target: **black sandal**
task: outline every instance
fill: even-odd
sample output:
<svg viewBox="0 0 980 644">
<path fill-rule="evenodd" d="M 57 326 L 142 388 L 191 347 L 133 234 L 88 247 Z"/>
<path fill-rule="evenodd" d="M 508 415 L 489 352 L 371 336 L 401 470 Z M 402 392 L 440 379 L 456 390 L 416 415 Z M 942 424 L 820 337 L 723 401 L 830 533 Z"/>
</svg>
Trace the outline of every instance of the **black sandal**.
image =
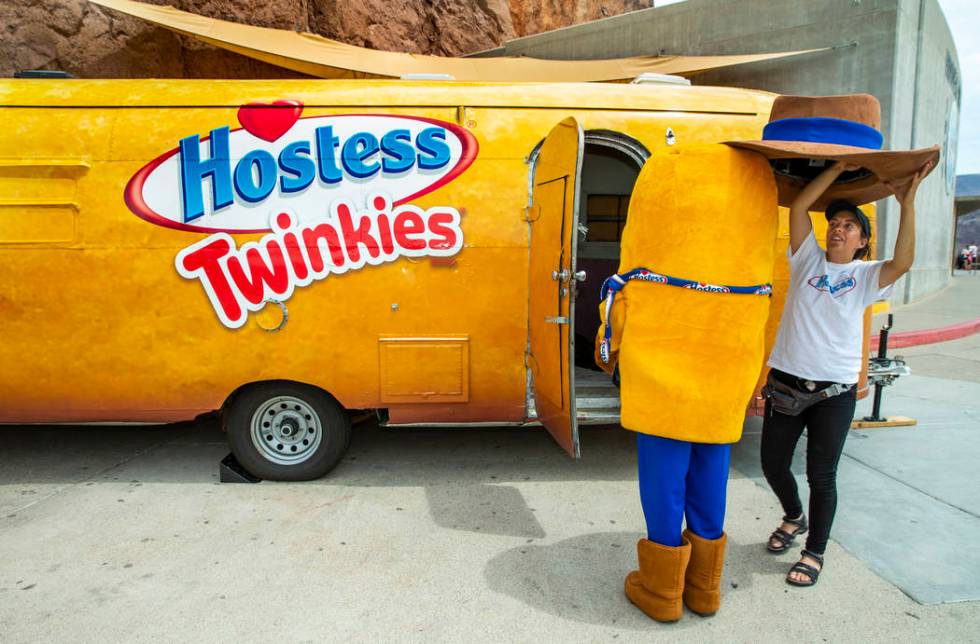
<svg viewBox="0 0 980 644">
<path fill-rule="evenodd" d="M 805 563 L 801 560 L 792 566 L 786 577 L 786 582 L 791 585 L 801 587 L 808 587 L 816 584 L 824 563 L 823 555 L 819 555 L 804 549 L 801 554 L 818 562 L 820 566 L 820 569 Z M 806 576 L 809 581 L 796 581 L 790 578 L 789 574 L 795 572 Z"/>
<path fill-rule="evenodd" d="M 781 526 L 775 530 L 770 536 L 767 542 L 767 551 L 778 554 L 785 552 L 790 549 L 796 537 L 807 532 L 808 526 L 805 514 L 801 514 L 799 518 L 794 519 L 784 515 L 783 522 L 796 526 L 796 528 L 792 533 L 784 531 Z M 778 546 L 773 546 L 773 539 L 779 542 Z"/>
</svg>

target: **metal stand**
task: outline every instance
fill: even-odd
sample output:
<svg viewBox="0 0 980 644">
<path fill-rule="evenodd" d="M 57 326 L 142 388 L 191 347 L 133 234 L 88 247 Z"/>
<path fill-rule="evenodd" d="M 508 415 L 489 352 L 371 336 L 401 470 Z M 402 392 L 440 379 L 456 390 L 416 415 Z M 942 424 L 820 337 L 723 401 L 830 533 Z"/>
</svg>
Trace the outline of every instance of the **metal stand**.
<svg viewBox="0 0 980 644">
<path fill-rule="evenodd" d="M 875 388 L 871 415 L 852 422 L 851 427 L 857 429 L 892 426 L 909 426 L 917 424 L 917 420 L 907 417 L 881 417 L 882 388 L 892 384 L 899 376 L 911 374 L 910 370 L 901 355 L 889 360 L 887 356 L 887 348 L 889 332 L 893 325 L 893 315 L 889 313 L 886 325 L 881 328 L 879 335 L 878 355 L 869 361 L 868 380 Z"/>
<path fill-rule="evenodd" d="M 258 483 L 263 481 L 245 470 L 237 460 L 232 453 L 230 453 L 219 462 L 219 479 L 221 483 Z"/>
<path fill-rule="evenodd" d="M 879 344 L 876 362 L 880 363 L 887 360 L 887 344 L 889 332 L 893 325 L 893 315 L 889 312 L 886 326 L 882 327 L 879 333 Z M 874 393 L 873 406 L 871 415 L 864 417 L 865 421 L 879 422 L 886 419 L 880 417 L 880 411 L 883 387 L 886 386 L 880 380 L 873 385 L 875 389 Z"/>
</svg>

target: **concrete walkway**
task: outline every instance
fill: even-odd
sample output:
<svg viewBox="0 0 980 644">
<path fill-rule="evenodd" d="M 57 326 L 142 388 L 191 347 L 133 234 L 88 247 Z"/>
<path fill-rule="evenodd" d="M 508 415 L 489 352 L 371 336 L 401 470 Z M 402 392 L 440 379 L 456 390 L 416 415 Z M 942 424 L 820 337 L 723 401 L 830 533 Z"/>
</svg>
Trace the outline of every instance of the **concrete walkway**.
<svg viewBox="0 0 980 644">
<path fill-rule="evenodd" d="M 888 414 L 914 417 L 919 423 L 914 426 L 851 431 L 839 469 L 839 506 L 831 537 L 866 565 L 917 601 L 926 604 L 980 600 L 980 558 L 975 555 L 980 534 L 980 476 L 976 467 L 980 459 L 980 336 L 973 336 L 969 357 L 956 359 L 973 363 L 969 373 L 942 377 L 918 375 L 922 357 L 938 372 L 949 358 L 938 354 L 919 356 L 918 349 L 946 350 L 941 344 L 905 349 L 913 373 L 884 391 L 883 411 Z M 754 419 L 747 424 L 745 435 L 733 451 L 733 466 L 767 490 L 759 465 L 760 420 Z M 800 443 L 794 463 L 802 495 L 806 492 L 804 441 Z M 870 413 L 870 397 L 858 404 L 857 417 Z"/>
<path fill-rule="evenodd" d="M 980 334 L 956 340 L 894 349 L 888 355 L 904 355 L 913 374 L 884 389 L 882 414 L 914 417 L 919 422 L 915 426 L 852 431 L 844 451 L 839 478 L 839 507 L 832 537 L 866 564 L 919 602 L 934 603 L 980 600 L 980 557 L 972 555 L 980 534 L 980 414 Z M 894 308 L 894 332 L 924 331 L 961 323 L 980 317 L 980 274 L 957 273 L 946 289 L 920 302 Z M 744 438 L 734 451 L 732 465 L 766 488 L 757 460 L 761 423 L 756 419 L 748 421 Z M 806 490 L 802 440 L 795 461 L 801 491 Z M 870 396 L 858 404 L 857 418 L 870 414 Z M 875 316 L 872 330 L 885 323 L 885 316 Z"/>
<path fill-rule="evenodd" d="M 622 594 L 623 577 L 636 563 L 634 546 L 644 527 L 636 486 L 634 435 L 617 427 L 584 429 L 582 461 L 570 461 L 541 429 L 385 430 L 359 425 L 343 464 L 324 480 L 301 484 L 218 484 L 217 463 L 228 451 L 222 435 L 208 422 L 159 428 L 79 427 L 0 427 L 0 640 L 6 644 L 44 641 L 345 642 L 535 642 L 658 641 L 745 642 L 773 641 L 950 642 L 976 641 L 980 625 L 980 564 L 975 545 L 980 533 L 980 341 L 979 336 L 902 350 L 915 373 L 885 391 L 884 412 L 917 417 L 917 427 L 852 431 L 841 466 L 839 511 L 820 584 L 811 589 L 791 589 L 783 579 L 797 552 L 772 557 L 763 547 L 781 512 L 758 471 L 758 419 L 747 422 L 745 438 L 734 450 L 727 525 L 730 541 L 720 614 L 705 620 L 689 613 L 676 625 L 656 625 L 634 608 Z M 980 276 L 959 278 L 933 302 L 896 309 L 896 329 L 954 323 L 974 314 Z"/>
<path fill-rule="evenodd" d="M 891 311 L 894 315 L 894 326 L 891 333 L 901 333 L 941 328 L 951 325 L 974 321 L 980 318 L 980 271 L 976 272 L 955 271 L 950 283 L 942 290 L 914 303 L 892 307 Z M 871 329 L 874 334 L 887 322 L 887 312 L 873 316 Z"/>
<path fill-rule="evenodd" d="M 765 539 L 779 513 L 771 493 L 734 470 L 729 488 L 729 552 L 723 582 L 723 608 L 707 620 L 689 613 L 676 625 L 661 625 L 648 620 L 623 596 L 623 577 L 636 563 L 634 544 L 644 533 L 635 480 L 634 435 L 618 428 L 586 428 L 582 461 L 570 461 L 541 429 L 510 429 L 385 431 L 359 426 L 348 457 L 330 477 L 306 484 L 218 484 L 216 463 L 227 452 L 222 436 L 211 426 L 164 428 L 0 428 L 0 633 L 5 644 L 45 641 L 290 642 L 539 642 L 654 641 L 769 642 L 791 632 L 804 641 L 970 641 L 980 632 L 980 611 L 976 604 L 919 605 L 850 549 L 831 542 L 826 571 L 814 589 L 793 589 L 782 581 L 794 555 L 772 556 L 763 551 Z M 932 530 L 937 544 L 968 537 L 968 533 Z M 850 509 L 863 499 L 851 489 L 843 504 Z M 892 530 L 899 521 L 875 517 Z"/>
</svg>

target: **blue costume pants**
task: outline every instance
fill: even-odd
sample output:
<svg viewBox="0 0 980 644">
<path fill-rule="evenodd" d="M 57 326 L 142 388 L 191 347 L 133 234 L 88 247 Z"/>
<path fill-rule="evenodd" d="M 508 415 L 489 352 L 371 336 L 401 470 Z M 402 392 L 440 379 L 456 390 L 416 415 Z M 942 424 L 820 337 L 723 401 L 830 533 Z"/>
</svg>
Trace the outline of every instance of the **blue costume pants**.
<svg viewBox="0 0 980 644">
<path fill-rule="evenodd" d="M 692 443 L 637 433 L 639 481 L 641 502 L 647 526 L 649 540 L 671 547 L 681 546 L 682 519 L 686 516 L 688 530 L 705 539 L 713 540 L 722 537 L 731 446 L 727 444 Z"/>
</svg>

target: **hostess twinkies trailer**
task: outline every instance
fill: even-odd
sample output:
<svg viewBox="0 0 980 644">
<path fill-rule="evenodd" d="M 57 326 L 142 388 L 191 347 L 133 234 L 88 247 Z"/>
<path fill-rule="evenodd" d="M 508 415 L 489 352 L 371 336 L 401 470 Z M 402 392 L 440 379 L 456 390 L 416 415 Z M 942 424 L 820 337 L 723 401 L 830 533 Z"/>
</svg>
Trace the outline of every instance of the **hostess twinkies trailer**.
<svg viewBox="0 0 980 644">
<path fill-rule="evenodd" d="M 618 392 L 591 364 L 600 284 L 618 269 L 619 243 L 636 177 L 645 159 L 675 146 L 759 137 L 774 96 L 760 92 L 666 84 L 528 84 L 380 81 L 157 81 L 8 80 L 0 82 L 0 251 L 5 278 L 0 282 L 0 421 L 10 423 L 89 422 L 171 422 L 219 409 L 234 454 L 247 469 L 266 479 L 318 478 L 336 464 L 349 442 L 351 410 L 374 410 L 389 424 L 543 423 L 568 453 L 579 454 L 577 422 L 616 422 Z M 786 284 L 785 238 L 758 240 L 777 244 L 775 292 L 767 336 L 771 345 Z M 698 221 L 725 213 L 689 213 Z M 723 240 L 704 253 L 726 252 Z"/>
</svg>

